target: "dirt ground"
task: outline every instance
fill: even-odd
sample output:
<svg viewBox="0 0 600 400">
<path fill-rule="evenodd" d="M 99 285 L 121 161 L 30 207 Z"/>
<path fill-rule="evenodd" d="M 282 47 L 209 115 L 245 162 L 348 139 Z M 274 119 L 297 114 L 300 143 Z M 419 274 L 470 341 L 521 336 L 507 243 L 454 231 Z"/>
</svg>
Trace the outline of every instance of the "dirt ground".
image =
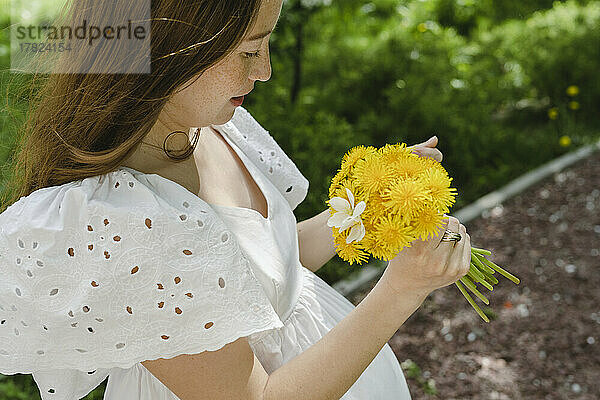
<svg viewBox="0 0 600 400">
<path fill-rule="evenodd" d="M 493 254 L 487 257 L 519 278 L 521 282 L 517 285 L 496 273 L 499 281 L 492 292 L 478 284 L 479 291 L 489 299 L 492 315 L 488 324 L 473 310 L 454 284 L 434 291 L 388 342 L 402 364 L 413 399 L 496 399 L 500 400 L 539 399 L 600 399 L 600 152 L 548 178 L 465 225 L 471 237 L 472 246 L 490 250 Z M 356 306 L 371 288 L 350 299 Z M 479 306 L 485 311 L 485 304 L 472 295 Z"/>
</svg>

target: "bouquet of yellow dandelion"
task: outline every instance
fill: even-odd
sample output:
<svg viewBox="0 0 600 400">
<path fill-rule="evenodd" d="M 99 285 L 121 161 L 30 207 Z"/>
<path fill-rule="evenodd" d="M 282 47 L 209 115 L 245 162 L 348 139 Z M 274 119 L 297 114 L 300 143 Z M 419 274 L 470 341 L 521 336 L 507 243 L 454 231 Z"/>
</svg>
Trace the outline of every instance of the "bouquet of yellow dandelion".
<svg viewBox="0 0 600 400">
<path fill-rule="evenodd" d="M 444 216 L 455 202 L 456 189 L 450 187 L 451 179 L 439 162 L 413 154 L 405 143 L 392 145 L 388 144 L 381 148 L 358 146 L 353 148 L 343 156 L 341 167 L 333 178 L 329 191 L 330 216 L 328 224 L 332 229 L 337 254 L 352 265 L 355 261 L 359 264 L 368 260 L 369 255 L 388 261 L 418 238 L 424 240 L 435 236 L 443 222 Z M 477 289 L 476 282 L 491 291 L 498 280 L 493 275 L 497 272 L 518 285 L 519 279 L 486 258 L 492 252 L 471 246 L 471 261 L 469 273 L 454 284 L 484 321 L 489 322 L 487 317 L 466 291 L 464 285 L 488 306 L 489 302 Z"/>
</svg>

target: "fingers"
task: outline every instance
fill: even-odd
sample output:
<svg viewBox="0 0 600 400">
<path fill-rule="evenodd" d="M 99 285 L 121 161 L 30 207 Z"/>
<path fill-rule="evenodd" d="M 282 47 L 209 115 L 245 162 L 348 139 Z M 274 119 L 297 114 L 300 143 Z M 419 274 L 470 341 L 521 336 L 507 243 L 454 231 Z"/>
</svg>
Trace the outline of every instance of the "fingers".
<svg viewBox="0 0 600 400">
<path fill-rule="evenodd" d="M 424 158 L 425 157 L 431 158 L 439 162 L 441 162 L 443 158 L 443 156 L 441 152 L 437 149 L 423 149 L 422 153 L 423 153 Z"/>
<path fill-rule="evenodd" d="M 443 161 L 443 157 L 442 152 L 435 148 L 421 147 L 415 147 L 415 148 L 412 152 L 417 155 L 421 157 L 425 157 L 433 159 L 439 162 Z M 423 145 L 418 145 L 421 146 Z"/>
<path fill-rule="evenodd" d="M 461 271 L 461 277 L 466 275 L 469 271 L 470 270 L 471 254 L 471 246 L 470 235 L 465 231 L 465 243 L 463 255 L 463 267 Z"/>
<path fill-rule="evenodd" d="M 417 144 L 413 146 L 409 146 L 408 148 L 415 147 L 428 147 L 426 146 L 435 147 L 436 144 L 437 146 L 438 140 L 437 136 L 432 136 L 432 137 L 427 140 L 427 141 Z"/>
<path fill-rule="evenodd" d="M 461 240 L 457 242 L 455 241 L 449 241 L 441 242 L 440 247 L 445 247 L 446 255 L 446 262 L 444 268 L 444 273 L 453 276 L 456 274 L 457 264 L 459 260 L 457 260 L 457 253 L 458 257 L 462 257 L 462 247 L 464 242 L 462 239 L 462 234 L 461 229 L 464 228 L 462 224 L 461 225 L 457 218 L 451 217 L 452 218 L 450 222 L 453 225 L 447 229 L 451 232 L 456 232 L 461 234 Z"/>
<path fill-rule="evenodd" d="M 436 233 L 434 237 L 439 239 L 435 242 L 436 248 L 439 244 L 442 236 L 444 232 L 448 229 L 449 219 L 450 216 L 446 214 L 443 214 L 442 224 L 441 226 Z"/>
<path fill-rule="evenodd" d="M 425 142 L 423 144 L 427 146 L 434 147 L 438 144 L 438 140 L 437 136 L 434 136 L 430 138 Z"/>
<path fill-rule="evenodd" d="M 465 270 L 465 263 L 470 266 L 470 259 L 467 261 L 465 261 L 465 251 L 467 240 L 466 227 L 460 223 L 458 231 L 461 235 L 461 240 L 457 242 L 455 247 L 451 253 L 448 262 L 447 270 L 450 276 L 454 276 L 458 279 L 468 272 L 468 269 Z M 468 249 L 470 254 L 470 247 L 469 249 Z"/>
<path fill-rule="evenodd" d="M 458 219 L 452 216 L 447 216 L 449 215 L 444 214 L 444 218 L 447 218 L 447 223 L 445 223 L 441 231 L 437 236 L 438 240 L 436 240 L 436 248 L 442 246 L 446 246 L 453 247 L 455 241 L 441 241 L 444 231 L 457 232 L 459 231 L 459 227 L 460 223 Z"/>
</svg>

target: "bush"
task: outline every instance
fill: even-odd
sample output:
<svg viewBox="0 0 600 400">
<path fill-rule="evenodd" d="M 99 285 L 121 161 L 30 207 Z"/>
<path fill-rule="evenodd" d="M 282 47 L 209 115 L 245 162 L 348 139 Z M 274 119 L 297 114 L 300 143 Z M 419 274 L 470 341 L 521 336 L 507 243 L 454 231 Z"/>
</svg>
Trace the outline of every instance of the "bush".
<svg viewBox="0 0 600 400">
<path fill-rule="evenodd" d="M 432 12 L 435 20 L 445 27 L 454 27 L 461 35 L 468 36 L 479 26 L 489 27 L 510 19 L 524 20 L 530 18 L 532 14 L 538 11 L 551 9 L 557 4 L 564 2 L 561 0 L 532 0 L 528 1 L 516 0 L 505 0 L 501 1 L 485 0 L 433 0 L 427 2 L 432 4 Z M 579 0 L 578 4 L 587 4 L 590 0 Z"/>
<path fill-rule="evenodd" d="M 582 7 L 575 0 L 564 3 L 557 3 L 552 10 L 535 13 L 527 22 L 510 21 L 487 32 L 480 32 L 479 37 L 483 46 L 489 48 L 498 62 L 513 71 L 518 71 L 518 81 L 513 82 L 514 90 L 509 100 L 515 103 L 519 100 L 532 97 L 540 102 L 548 103 L 547 107 L 537 112 L 537 118 L 547 119 L 547 108 L 556 107 L 570 99 L 565 90 L 573 84 L 582 90 L 577 96 L 580 118 L 592 123 L 597 119 L 597 111 L 600 107 L 600 81 L 597 77 L 600 56 L 600 1 L 594 1 Z M 536 115 L 526 114 L 529 119 L 535 119 Z"/>
<path fill-rule="evenodd" d="M 312 99 L 306 108 L 326 110 L 345 119 L 373 146 L 396 142 L 418 143 L 435 134 L 440 138 L 440 148 L 444 154 L 444 165 L 454 179 L 453 183 L 460 194 L 454 209 L 461 207 L 538 165 L 565 152 L 567 148 L 559 147 L 558 138 L 567 132 L 558 132 L 548 119 L 544 93 L 551 93 L 560 100 L 569 84 L 592 90 L 587 96 L 596 96 L 598 92 L 593 74 L 599 64 L 596 9 L 598 1 L 581 7 L 577 2 L 555 3 L 555 9 L 533 14 L 529 20 L 510 21 L 487 33 L 477 30 L 471 39 L 458 34 L 454 28 L 443 27 L 434 20 L 437 2 L 412 2 L 397 8 L 397 12 L 386 20 L 373 16 L 375 9 L 356 15 L 344 25 L 330 26 L 323 36 L 308 46 L 305 74 L 309 86 L 302 92 Z M 577 64 L 586 66 L 571 73 L 571 78 L 561 81 L 562 67 L 577 52 Z M 338 18 L 334 9 L 325 9 L 310 25 L 320 26 Z M 553 24 L 552 29 L 562 34 L 562 39 L 545 46 L 542 32 Z M 594 99 L 581 103 L 581 111 L 598 109 Z M 585 13 L 587 20 L 568 31 Z M 533 107 L 524 107 L 531 98 Z"/>
<path fill-rule="evenodd" d="M 498 141 L 502 133 L 488 128 L 491 116 L 498 105 L 489 100 L 487 92 L 481 91 L 477 83 L 468 81 L 472 58 L 483 50 L 449 28 L 443 28 L 433 21 L 421 19 L 423 10 L 417 8 L 407 8 L 401 11 L 402 19 L 392 18 L 379 24 L 379 33 L 363 44 L 359 28 L 339 34 L 345 37 L 336 40 L 336 45 L 324 44 L 329 51 L 321 54 L 319 46 L 311 53 L 319 55 L 309 62 L 307 74 L 316 82 L 321 82 L 313 106 L 315 110 L 326 109 L 342 116 L 369 140 L 364 143 L 376 146 L 395 142 L 418 143 L 435 134 L 439 137 L 441 149 L 445 156 L 444 165 L 455 179 L 454 183 L 461 194 L 456 205 L 473 200 L 478 193 L 473 182 L 491 158 L 494 148 L 484 141 Z"/>
</svg>

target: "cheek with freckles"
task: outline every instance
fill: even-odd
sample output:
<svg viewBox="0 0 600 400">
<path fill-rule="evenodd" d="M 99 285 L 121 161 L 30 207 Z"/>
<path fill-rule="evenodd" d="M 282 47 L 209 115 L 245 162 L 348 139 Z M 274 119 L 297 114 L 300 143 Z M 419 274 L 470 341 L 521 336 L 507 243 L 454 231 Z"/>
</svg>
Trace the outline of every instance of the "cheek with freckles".
<svg viewBox="0 0 600 400">
<path fill-rule="evenodd" d="M 171 119 L 175 120 L 179 125 L 192 127 L 226 123 L 228 119 L 222 121 L 224 108 L 229 109 L 231 98 L 250 89 L 253 85 L 248 80 L 247 66 L 239 56 L 240 60 L 230 57 L 226 58 L 220 63 L 210 68 L 197 78 L 193 78 L 184 85 L 185 89 L 179 90 L 165 107 L 165 113 Z"/>
<path fill-rule="evenodd" d="M 208 91 L 204 80 L 201 76 L 192 84 L 182 91 L 178 92 L 171 101 L 173 105 L 172 109 L 177 112 L 181 126 L 182 125 L 191 127 L 196 126 L 205 126 L 205 120 L 209 113 L 207 113 L 206 105 L 210 104 L 210 100 L 205 96 Z"/>
<path fill-rule="evenodd" d="M 248 80 L 247 68 L 238 52 L 234 52 L 221 63 L 206 73 L 207 83 L 211 86 L 211 90 L 214 94 L 214 100 L 222 102 L 228 101 L 233 97 L 245 92 L 251 86 Z"/>
</svg>

